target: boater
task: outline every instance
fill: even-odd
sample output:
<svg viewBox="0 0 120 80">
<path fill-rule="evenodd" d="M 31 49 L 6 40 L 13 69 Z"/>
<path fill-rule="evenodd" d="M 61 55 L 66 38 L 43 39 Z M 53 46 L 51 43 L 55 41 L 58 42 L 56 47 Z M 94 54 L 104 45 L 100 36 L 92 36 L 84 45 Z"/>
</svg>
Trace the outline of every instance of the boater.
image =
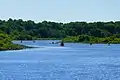
<svg viewBox="0 0 120 80">
<path fill-rule="evenodd" d="M 108 46 L 110 46 L 110 43 L 108 43 Z"/>
<path fill-rule="evenodd" d="M 62 40 L 60 46 L 64 46 L 64 42 Z"/>
<path fill-rule="evenodd" d="M 92 45 L 92 43 L 89 44 Z"/>
</svg>

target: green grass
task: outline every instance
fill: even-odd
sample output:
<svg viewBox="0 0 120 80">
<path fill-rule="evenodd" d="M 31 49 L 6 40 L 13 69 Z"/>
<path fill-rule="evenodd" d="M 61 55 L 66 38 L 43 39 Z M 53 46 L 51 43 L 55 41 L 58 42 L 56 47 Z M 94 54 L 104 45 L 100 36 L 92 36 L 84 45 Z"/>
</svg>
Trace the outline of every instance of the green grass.
<svg viewBox="0 0 120 80">
<path fill-rule="evenodd" d="M 112 36 L 103 38 L 90 36 L 86 35 L 81 35 L 77 36 L 71 36 L 64 38 L 64 42 L 74 42 L 87 43 L 101 43 L 108 44 L 106 43 L 116 44 L 120 44 L 120 38 L 116 37 L 117 36 Z"/>
<path fill-rule="evenodd" d="M 1 34 L 0 32 L 0 51 L 7 50 L 17 50 L 27 48 L 31 48 L 26 46 L 15 44 L 12 43 L 12 39 L 7 35 L 5 34 Z"/>
</svg>

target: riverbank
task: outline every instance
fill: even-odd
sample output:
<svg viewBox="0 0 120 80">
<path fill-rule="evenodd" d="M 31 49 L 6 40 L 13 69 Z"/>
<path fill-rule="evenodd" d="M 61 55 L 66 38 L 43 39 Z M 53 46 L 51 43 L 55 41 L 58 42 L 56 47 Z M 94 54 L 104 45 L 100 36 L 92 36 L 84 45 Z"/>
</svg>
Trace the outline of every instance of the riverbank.
<svg viewBox="0 0 120 80">
<path fill-rule="evenodd" d="M 100 44 L 98 43 L 102 44 L 100 43 L 105 44 L 120 44 L 120 38 L 116 37 L 117 36 L 104 37 L 105 38 L 96 37 L 85 35 L 80 35 L 78 36 L 73 36 L 67 37 L 63 39 L 65 41 L 63 42 L 72 43 L 87 43 Z"/>
<path fill-rule="evenodd" d="M 4 46 L 0 47 L 0 51 L 13 50 L 19 50 L 29 48 L 34 48 L 32 47 L 27 46 L 16 44 L 11 44 L 7 46 Z"/>
<path fill-rule="evenodd" d="M 33 48 L 31 47 L 17 44 L 13 44 L 12 41 L 11 37 L 10 37 L 6 34 L 0 34 L 0 51 L 9 50 L 18 50 L 28 48 Z"/>
</svg>

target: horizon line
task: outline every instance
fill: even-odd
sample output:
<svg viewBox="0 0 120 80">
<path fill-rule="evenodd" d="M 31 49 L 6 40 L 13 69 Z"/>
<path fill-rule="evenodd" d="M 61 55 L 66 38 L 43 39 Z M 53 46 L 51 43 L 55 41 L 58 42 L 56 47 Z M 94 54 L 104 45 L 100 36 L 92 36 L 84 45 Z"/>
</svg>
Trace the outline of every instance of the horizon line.
<svg viewBox="0 0 120 80">
<path fill-rule="evenodd" d="M 0 20 L 5 21 L 3 20 L 8 21 L 9 19 L 16 20 L 20 20 L 20 19 L 24 21 L 34 21 L 35 23 L 39 23 L 45 21 L 50 22 L 63 23 L 77 22 L 84 22 L 88 23 L 101 22 L 116 22 L 120 21 L 120 20 L 88 20 L 90 21 L 86 20 L 70 20 L 72 21 L 68 20 L 62 20 L 64 21 L 60 20 L 47 20 L 49 19 L 43 20 L 38 20 L 30 19 L 16 18 L 12 18 L 4 19 L 0 18 Z"/>
</svg>

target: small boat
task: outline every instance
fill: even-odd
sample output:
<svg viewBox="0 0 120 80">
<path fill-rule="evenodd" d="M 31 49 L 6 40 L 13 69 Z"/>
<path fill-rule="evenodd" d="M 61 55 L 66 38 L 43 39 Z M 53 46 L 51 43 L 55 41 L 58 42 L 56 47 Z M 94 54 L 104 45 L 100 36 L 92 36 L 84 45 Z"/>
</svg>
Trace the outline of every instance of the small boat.
<svg viewBox="0 0 120 80">
<path fill-rule="evenodd" d="M 108 43 L 108 46 L 110 46 L 110 43 Z"/>
<path fill-rule="evenodd" d="M 49 44 L 54 44 L 54 42 L 50 42 Z"/>
<path fill-rule="evenodd" d="M 58 44 L 60 42 L 55 42 L 55 44 Z"/>
<path fill-rule="evenodd" d="M 53 41 L 52 44 L 55 44 Z"/>
<path fill-rule="evenodd" d="M 51 44 L 58 44 L 60 42 L 50 42 L 52 43 L 48 43 Z"/>
</svg>

